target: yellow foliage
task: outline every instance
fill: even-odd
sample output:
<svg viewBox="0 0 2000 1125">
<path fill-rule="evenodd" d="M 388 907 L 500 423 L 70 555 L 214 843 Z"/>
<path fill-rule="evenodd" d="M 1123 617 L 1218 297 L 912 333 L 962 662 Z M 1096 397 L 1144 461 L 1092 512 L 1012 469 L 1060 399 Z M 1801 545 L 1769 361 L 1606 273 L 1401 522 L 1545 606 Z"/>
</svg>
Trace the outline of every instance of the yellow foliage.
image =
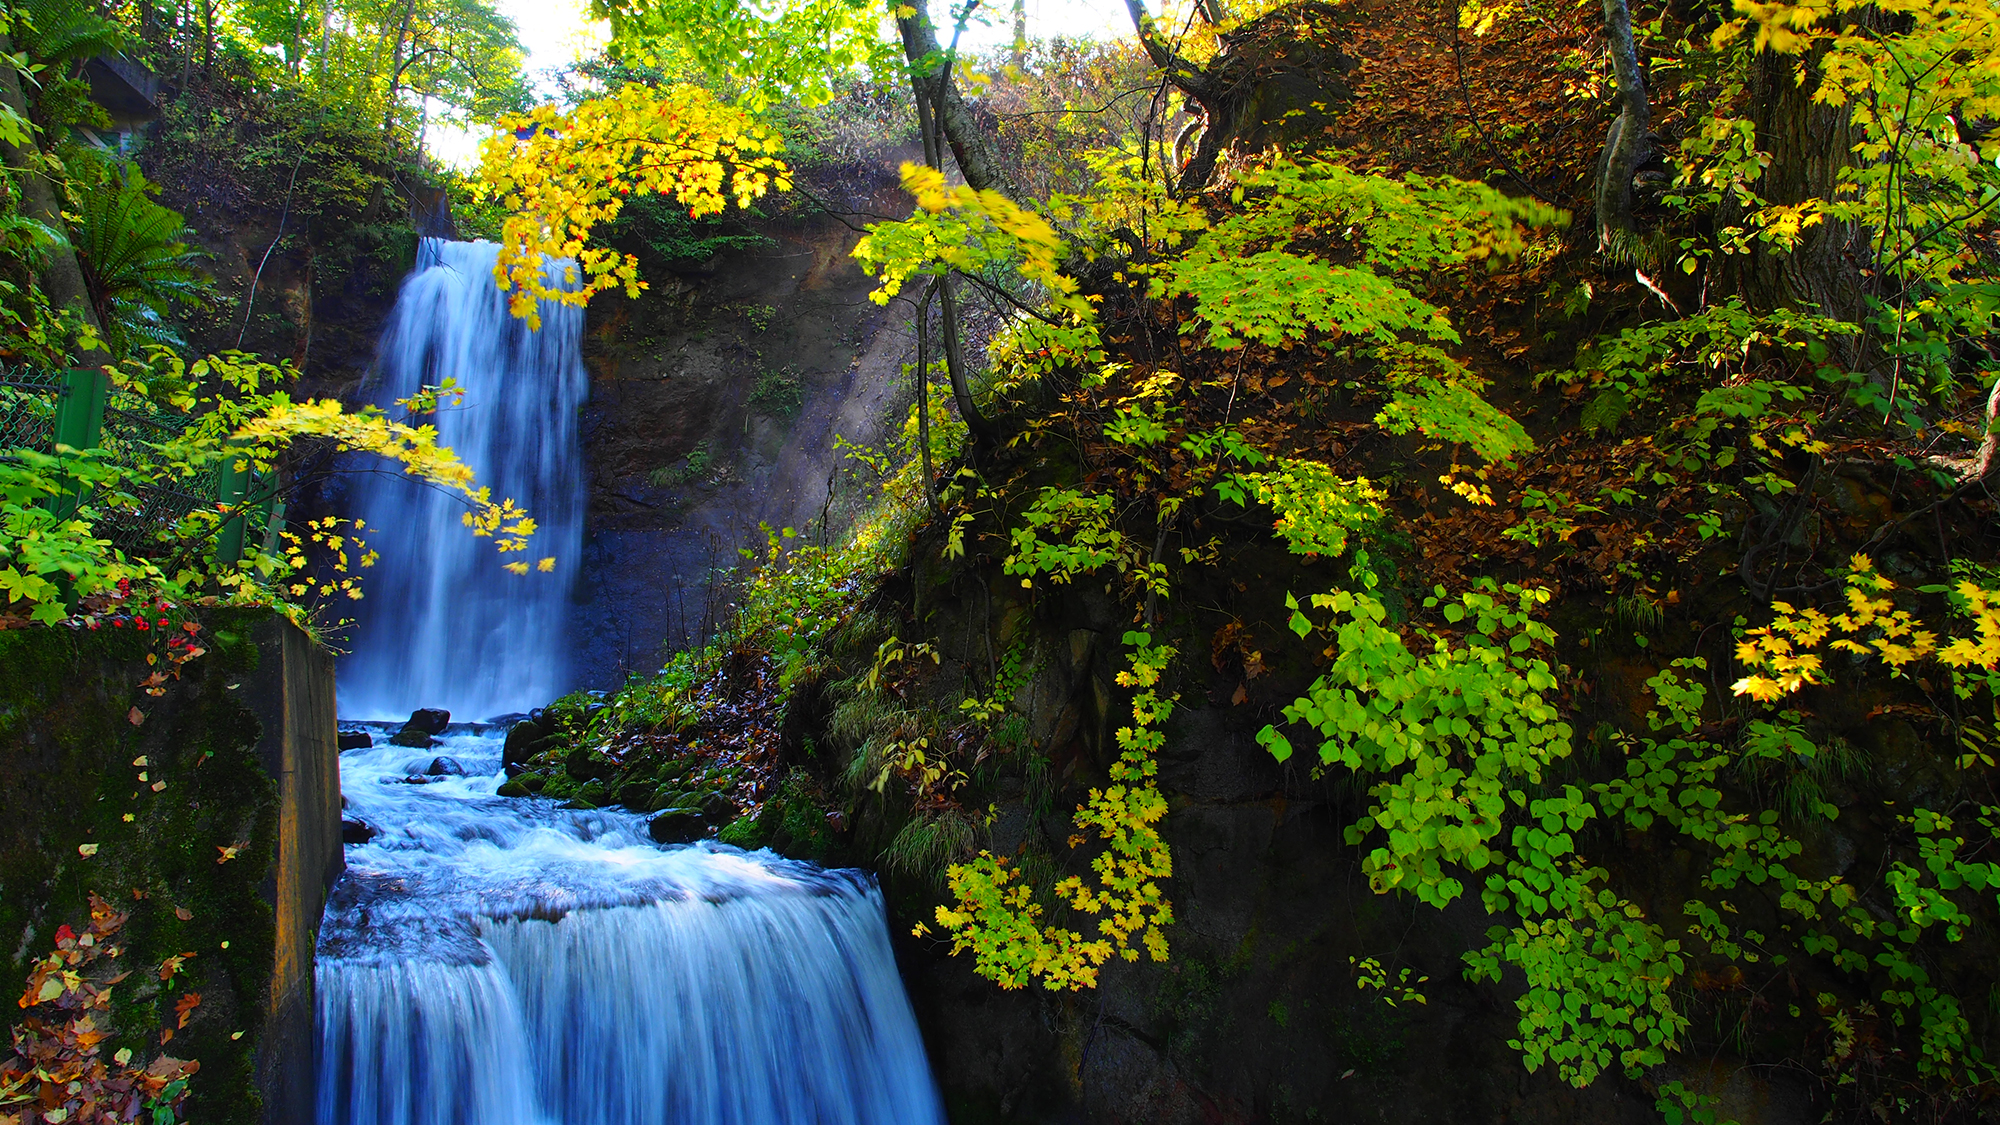
<svg viewBox="0 0 2000 1125">
<path fill-rule="evenodd" d="M 1779 616 L 1766 626 L 1749 630 L 1739 640 L 1735 658 L 1753 672 L 1733 684 L 1734 693 L 1766 702 L 1776 701 L 1806 686 L 1824 683 L 1825 670 L 1821 647 L 1860 656 L 1877 656 L 1899 678 L 1911 664 L 1932 657 L 1955 672 L 1977 669 L 1991 672 L 2000 667 L 2000 597 L 1968 580 L 1956 586 L 1961 612 L 1972 619 L 1976 636 L 1954 639 L 1940 651 L 1937 634 L 1886 596 L 1897 584 L 1877 572 L 1866 554 L 1852 557 L 1846 581 L 1845 612 L 1832 616 L 1811 607 L 1800 609 L 1782 601 L 1772 603 Z"/>
<path fill-rule="evenodd" d="M 741 108 L 724 104 L 703 88 L 681 85 L 658 90 L 634 83 L 566 111 L 549 104 L 499 121 L 499 131 L 483 145 L 481 177 L 512 213 L 503 226 L 495 279 L 510 295 L 510 311 L 539 327 L 538 300 L 546 299 L 581 307 L 597 292 L 621 287 L 634 298 L 645 286 L 638 276 L 637 258 L 587 243 L 594 227 L 615 218 L 630 195 L 652 193 L 672 196 L 697 217 L 718 213 L 732 201 L 742 207 L 773 190 L 790 190 L 789 170 L 779 158 L 782 142 Z M 562 261 L 559 270 L 547 267 L 551 259 Z"/>
<path fill-rule="evenodd" d="M 1098 917 L 1099 938 L 1085 942 L 1080 932 L 1042 922 L 1044 908 L 1007 860 L 984 851 L 970 863 L 953 865 L 947 875 L 955 903 L 936 908 L 935 922 L 952 936 L 954 953 L 972 951 L 976 971 L 1010 990 L 1036 979 L 1051 992 L 1096 987 L 1099 967 L 1115 953 L 1127 962 L 1140 959 L 1134 936 L 1152 961 L 1166 961 L 1169 947 L 1162 928 L 1172 923 L 1172 909 L 1158 882 L 1172 874 L 1171 852 L 1156 827 L 1168 809 L 1155 780 L 1157 765 L 1153 756 L 1165 738 L 1157 728 L 1173 705 L 1153 690 L 1175 650 L 1152 646 L 1146 633 L 1131 633 L 1125 639 L 1135 646 L 1129 670 L 1117 674 L 1119 685 L 1138 689 L 1132 704 L 1133 724 L 1115 732 L 1123 753 L 1110 770 L 1112 786 L 1093 790 L 1074 818 L 1078 828 L 1094 827 L 1108 848 L 1092 861 L 1096 886 L 1074 876 L 1057 882 L 1054 893 L 1075 911 Z M 1079 846 L 1084 838 L 1074 835 L 1071 846 Z M 914 932 L 920 936 L 929 930 L 920 924 Z"/>
<path fill-rule="evenodd" d="M 1046 220 L 995 191 L 978 191 L 968 186 L 947 187 L 942 171 L 906 161 L 901 170 L 903 187 L 915 198 L 917 210 L 908 221 L 874 224 L 852 251 L 853 257 L 882 281 L 870 300 L 886 305 L 912 274 L 933 274 L 953 270 L 976 272 L 989 262 L 1008 262 L 1027 278 L 1050 289 L 1053 304 L 1066 311 L 1088 314 L 1090 306 L 1076 295 L 1077 283 L 1060 272 L 1059 265 L 1067 248 Z"/>
</svg>

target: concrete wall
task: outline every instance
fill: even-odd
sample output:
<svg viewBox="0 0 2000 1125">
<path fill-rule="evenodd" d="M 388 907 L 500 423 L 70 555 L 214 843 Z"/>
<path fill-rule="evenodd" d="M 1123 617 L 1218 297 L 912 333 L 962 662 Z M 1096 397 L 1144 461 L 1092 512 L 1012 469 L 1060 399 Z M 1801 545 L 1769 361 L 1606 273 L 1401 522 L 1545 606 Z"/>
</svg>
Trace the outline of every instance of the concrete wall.
<svg viewBox="0 0 2000 1125">
<path fill-rule="evenodd" d="M 265 1013 L 265 1034 L 257 1056 L 257 1083 L 265 1096 L 264 1120 L 271 1125 L 312 1121 L 315 1100 L 316 1052 L 313 952 L 327 894 L 344 866 L 339 824 L 341 807 L 333 658 L 289 621 L 274 617 L 258 628 L 255 639 L 263 659 L 245 687 L 246 701 L 257 714 L 262 734 L 257 749 L 260 762 L 279 788 L 275 854 L 262 892 L 273 907 L 274 953 Z"/>
</svg>

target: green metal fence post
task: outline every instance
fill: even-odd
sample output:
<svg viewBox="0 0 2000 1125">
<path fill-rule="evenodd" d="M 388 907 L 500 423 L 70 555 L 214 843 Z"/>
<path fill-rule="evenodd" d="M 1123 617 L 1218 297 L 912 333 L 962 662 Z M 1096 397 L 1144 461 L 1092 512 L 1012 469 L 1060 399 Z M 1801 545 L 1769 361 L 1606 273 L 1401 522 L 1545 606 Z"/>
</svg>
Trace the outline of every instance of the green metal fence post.
<svg viewBox="0 0 2000 1125">
<path fill-rule="evenodd" d="M 221 467 L 218 485 L 217 499 L 218 505 L 226 505 L 230 513 L 223 524 L 215 546 L 217 563 L 224 565 L 233 564 L 241 558 L 246 534 L 248 511 L 242 504 L 249 491 L 253 475 L 248 464 L 247 452 L 240 457 L 232 453 Z"/>
<path fill-rule="evenodd" d="M 80 451 L 96 447 L 100 441 L 109 386 L 107 377 L 100 371 L 76 369 L 66 372 L 63 393 L 57 407 L 53 434 L 55 444 Z M 68 481 L 58 495 L 51 498 L 49 507 L 58 518 L 66 519 L 75 514 L 82 503 L 85 490 L 81 481 Z"/>
<path fill-rule="evenodd" d="M 275 499 L 269 502 L 266 518 L 263 551 L 266 555 L 278 555 L 281 544 L 281 535 L 284 527 L 287 508 L 286 502 L 281 499 Z"/>
</svg>

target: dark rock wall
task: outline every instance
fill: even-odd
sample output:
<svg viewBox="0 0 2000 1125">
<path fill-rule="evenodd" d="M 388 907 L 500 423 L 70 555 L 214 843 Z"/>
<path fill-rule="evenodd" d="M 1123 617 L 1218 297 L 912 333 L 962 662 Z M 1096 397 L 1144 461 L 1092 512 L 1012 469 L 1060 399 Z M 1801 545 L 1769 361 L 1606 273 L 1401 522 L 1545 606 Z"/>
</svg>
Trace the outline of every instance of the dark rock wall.
<svg viewBox="0 0 2000 1125">
<path fill-rule="evenodd" d="M 892 407 L 908 395 L 901 369 L 911 344 L 901 306 L 882 308 L 867 299 L 875 284 L 848 255 L 861 234 L 835 218 L 819 215 L 755 224 L 771 241 L 760 249 L 732 252 L 678 274 L 649 265 L 650 290 L 636 301 L 610 293 L 592 302 L 584 346 L 592 389 L 583 424 L 591 493 L 584 556 L 572 624 L 580 686 L 607 689 L 660 666 L 665 651 L 698 643 L 728 623 L 728 585 L 720 575 L 740 563 L 739 549 L 763 544 L 759 524 L 793 529 L 813 543 L 836 537 L 873 491 L 848 475 L 834 439 L 879 445 Z"/>
<path fill-rule="evenodd" d="M 1508 1041 L 1517 1037 L 1518 972 L 1503 986 L 1467 983 L 1460 951 L 1482 947 L 1493 919 L 1470 897 L 1441 912 L 1408 896 L 1374 894 L 1342 833 L 1369 805 L 1363 786 L 1314 776 L 1309 753 L 1280 766 L 1253 736 L 1312 676 L 1264 642 L 1275 667 L 1239 696 L 1240 676 L 1213 667 L 1205 636 L 1224 621 L 1196 610 L 1155 630 L 1181 647 L 1167 687 L 1178 695 L 1159 762 L 1169 813 L 1161 828 L 1173 851 L 1171 957 L 1166 964 L 1112 962 L 1095 992 L 1002 991 L 940 940 L 909 935 L 945 896 L 941 888 L 892 877 L 885 884 L 905 975 L 954 1124 L 1091 1122 L 1100 1125 L 1332 1122 L 1652 1125 L 1660 1119 L 1647 1084 L 1610 1072 L 1578 1091 L 1548 1067 L 1531 1075 Z M 1117 754 L 1109 732 L 1126 721 L 1129 696 L 1114 685 L 1129 616 L 1099 591 L 1073 589 L 1032 602 L 1006 577 L 981 590 L 977 577 L 918 563 L 911 581 L 924 589 L 925 627 L 944 655 L 939 682 L 983 676 L 993 653 L 1024 644 L 1034 671 L 1011 707 L 1059 787 L 1052 798 L 1014 781 L 997 785 L 983 845 L 1008 856 L 1039 837 L 1047 853 L 1062 854 L 1076 800 Z M 1721 1111 L 1743 1125 L 1816 1122 L 1826 1113 L 1804 1076 L 1702 1049 L 1643 1076 L 1651 1084 L 1677 1079 L 1722 1098 Z M 1623 849 L 1622 834 L 1608 829 L 1586 839 L 1592 855 L 1647 879 L 1674 902 L 1695 891 L 1698 865 Z M 1624 689 L 1615 672 L 1634 656 L 1576 652 L 1571 659 L 1589 680 L 1610 683 L 1597 707 L 1607 714 L 1640 703 L 1647 670 Z M 1270 570 L 1286 562 L 1251 552 L 1235 568 L 1254 600 L 1276 601 L 1300 576 Z M 1874 830 L 1856 816 L 1812 844 L 1829 870 L 1844 870 Z M 1424 1001 L 1393 1004 L 1359 985 L 1354 961 L 1375 957 L 1393 978 L 1404 970 Z M 869 824 L 865 810 L 847 861 L 867 863 L 894 827 Z M 1271 607 L 1236 606 L 1249 621 Z M 1884 732 L 1882 766 L 1897 764 Z M 1699 1020 L 1714 1016 L 1684 999 Z"/>
</svg>

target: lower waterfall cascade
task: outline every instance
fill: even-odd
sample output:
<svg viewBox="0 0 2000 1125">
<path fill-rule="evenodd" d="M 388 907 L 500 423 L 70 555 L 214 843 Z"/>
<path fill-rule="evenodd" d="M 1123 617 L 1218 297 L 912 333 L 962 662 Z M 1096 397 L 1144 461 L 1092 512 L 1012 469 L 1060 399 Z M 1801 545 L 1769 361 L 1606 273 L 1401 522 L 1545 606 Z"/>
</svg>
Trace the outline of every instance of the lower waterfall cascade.
<svg viewBox="0 0 2000 1125">
<path fill-rule="evenodd" d="M 662 848 L 649 838 L 643 816 L 620 811 L 561 809 L 554 800 L 499 798 L 501 732 L 447 734 L 434 749 L 417 750 L 386 744 L 342 755 L 347 814 L 375 829 L 374 839 L 347 847 L 348 868 L 323 921 L 317 975 L 320 1021 L 320 1125 L 923 1125 L 944 1120 L 913 1014 L 896 971 L 880 893 L 871 877 L 714 845 Z M 423 774 L 440 757 L 464 773 Z"/>
<path fill-rule="evenodd" d="M 649 836 L 645 817 L 617 809 L 561 808 L 553 798 L 500 798 L 505 725 L 457 724 L 426 749 L 391 744 L 390 727 L 375 721 L 375 745 L 341 754 L 342 817 L 366 827 L 326 905 L 316 960 L 319 1125 L 932 1125 L 945 1119 L 912 1010 L 895 967 L 882 895 L 873 877 L 711 843 L 663 848 Z M 505 574 L 490 545 L 460 528 L 449 498 L 391 481 L 363 492 L 370 523 L 395 538 L 382 544 L 384 598 L 338 673 L 344 713 L 364 722 L 420 707 L 448 707 L 474 719 L 542 704 L 564 690 L 563 584 Z M 584 386 L 578 347 L 581 314 L 544 303 L 544 328 L 532 333 L 510 318 L 491 279 L 494 245 L 426 241 L 392 316 L 382 362 L 397 395 L 452 377 L 468 394 L 464 410 L 441 413 L 440 434 L 500 496 L 517 485 L 555 548 L 573 557 L 581 540 L 582 462 L 575 417 Z"/>
</svg>

